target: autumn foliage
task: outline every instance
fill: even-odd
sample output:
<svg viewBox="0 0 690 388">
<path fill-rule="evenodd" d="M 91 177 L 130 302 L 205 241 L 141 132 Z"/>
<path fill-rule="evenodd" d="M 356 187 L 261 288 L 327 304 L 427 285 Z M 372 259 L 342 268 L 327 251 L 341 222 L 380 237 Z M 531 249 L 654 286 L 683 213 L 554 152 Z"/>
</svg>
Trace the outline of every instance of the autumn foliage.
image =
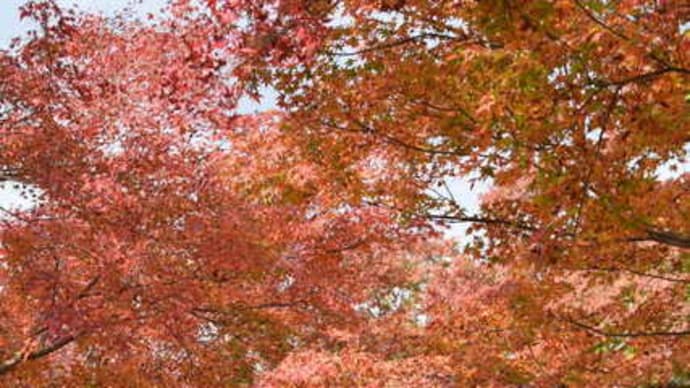
<svg viewBox="0 0 690 388">
<path fill-rule="evenodd" d="M 603 0 L 239 0 L 171 1 L 164 13 L 140 20 L 129 10 L 110 18 L 63 8 L 49 1 L 27 1 L 20 12 L 36 24 L 36 30 L 0 53 L 0 179 L 24 193 L 23 209 L 0 207 L 0 383 L 4 386 L 539 386 L 657 386 L 690 384 L 690 35 L 690 7 L 683 1 Z M 262 90 L 278 97 L 272 109 L 249 114 L 239 109 L 247 99 L 262 100 Z M 477 201 L 459 195 L 458 187 L 486 188 Z M 468 226 L 460 234 L 447 232 L 455 223 Z"/>
</svg>

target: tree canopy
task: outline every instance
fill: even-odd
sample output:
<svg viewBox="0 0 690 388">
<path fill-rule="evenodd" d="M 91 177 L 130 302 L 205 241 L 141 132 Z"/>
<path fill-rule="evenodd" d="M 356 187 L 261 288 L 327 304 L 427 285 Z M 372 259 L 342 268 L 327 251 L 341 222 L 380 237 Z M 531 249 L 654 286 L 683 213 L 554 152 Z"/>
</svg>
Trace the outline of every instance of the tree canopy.
<svg viewBox="0 0 690 388">
<path fill-rule="evenodd" d="M 186 386 L 641 386 L 690 384 L 690 7 L 681 1 L 608 0 L 173 0 L 164 13 L 141 21 L 128 11 L 109 18 L 58 6 L 53 0 L 26 1 L 21 16 L 34 20 L 37 30 L 0 53 L 0 178 L 22 190 L 28 209 L 0 208 L 0 381 L 3 385 Z M 237 105 L 246 98 L 260 100 L 266 87 L 278 96 L 275 108 L 264 112 L 242 113 Z M 488 187 L 478 204 L 457 195 L 457 185 Z M 444 233 L 453 223 L 469 226 L 461 237 Z"/>
</svg>

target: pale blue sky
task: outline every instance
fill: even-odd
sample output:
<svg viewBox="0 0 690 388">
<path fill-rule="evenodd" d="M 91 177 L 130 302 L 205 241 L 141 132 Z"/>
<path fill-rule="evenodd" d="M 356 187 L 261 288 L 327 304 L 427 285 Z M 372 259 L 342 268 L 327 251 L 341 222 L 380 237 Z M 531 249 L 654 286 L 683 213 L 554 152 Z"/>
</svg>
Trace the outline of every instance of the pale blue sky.
<svg viewBox="0 0 690 388">
<path fill-rule="evenodd" d="M 17 8 L 22 2 L 21 0 L 4 0 L 0 6 L 0 47 L 4 48 L 8 45 L 11 38 L 18 35 L 27 29 L 27 23 L 19 23 Z"/>
<path fill-rule="evenodd" d="M 89 12 L 97 12 L 112 15 L 118 11 L 128 6 L 133 6 L 138 15 L 144 16 L 148 13 L 158 13 L 161 8 L 166 2 L 166 0 L 145 0 L 140 3 L 135 0 L 58 0 L 58 3 L 65 6 L 75 5 L 82 10 Z M 25 32 L 31 26 L 28 22 L 19 20 L 18 7 L 26 1 L 24 0 L 0 0 L 0 47 L 6 47 L 9 42 L 12 38 Z"/>
</svg>

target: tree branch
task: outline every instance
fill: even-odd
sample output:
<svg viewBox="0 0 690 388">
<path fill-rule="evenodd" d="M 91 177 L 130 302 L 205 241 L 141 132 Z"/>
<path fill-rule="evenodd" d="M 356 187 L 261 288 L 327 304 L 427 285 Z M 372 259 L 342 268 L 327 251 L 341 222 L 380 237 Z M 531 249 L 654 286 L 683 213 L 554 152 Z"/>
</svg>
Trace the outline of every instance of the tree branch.
<svg viewBox="0 0 690 388">
<path fill-rule="evenodd" d="M 647 240 L 654 241 L 663 244 L 686 249 L 690 249 L 690 236 L 678 234 L 679 233 L 668 231 L 662 231 L 652 227 L 648 227 L 644 230 L 647 234 Z"/>
<path fill-rule="evenodd" d="M 303 307 L 310 306 L 306 300 L 295 300 L 297 301 L 281 302 L 270 302 L 253 305 L 247 305 L 243 303 L 238 303 L 230 308 L 222 309 L 211 307 L 198 307 L 192 309 L 192 313 L 200 313 L 224 315 L 233 315 L 238 311 L 269 309 L 273 309 L 290 308 L 299 306 Z"/>
<path fill-rule="evenodd" d="M 462 216 L 440 215 L 429 214 L 425 216 L 430 219 L 446 221 L 456 223 L 478 223 L 485 224 L 502 225 L 518 229 L 529 231 L 534 231 L 538 228 L 523 222 L 477 216 Z"/>
<path fill-rule="evenodd" d="M 615 272 L 626 272 L 637 276 L 650 278 L 672 282 L 686 284 L 690 284 L 690 279 L 685 279 L 673 277 L 665 276 L 663 275 L 645 272 L 635 270 L 626 268 L 610 267 L 593 267 L 591 268 L 586 268 L 585 271 Z"/>
<path fill-rule="evenodd" d="M 15 353 L 13 357 L 0 363 L 0 375 L 6 374 L 14 369 L 21 364 L 29 360 L 35 360 L 47 356 L 71 343 L 79 337 L 79 335 L 69 335 L 58 340 L 47 346 L 27 354 L 20 352 Z"/>
<path fill-rule="evenodd" d="M 422 34 L 407 37 L 373 46 L 358 50 L 349 52 L 327 52 L 328 55 L 337 56 L 355 56 L 379 50 L 386 50 L 400 46 L 429 38 L 450 41 L 467 41 L 468 37 L 459 37 L 438 33 L 420 33 Z M 478 41 L 477 43 L 482 43 Z"/>
<path fill-rule="evenodd" d="M 322 121 L 322 124 L 330 128 L 353 133 L 369 134 L 380 139 L 385 143 L 392 145 L 396 145 L 412 151 L 435 155 L 466 156 L 467 154 L 461 151 L 439 150 L 421 147 L 419 146 L 407 143 L 395 137 L 382 133 L 351 117 L 351 120 L 362 130 L 353 129 L 341 126 L 331 122 L 326 121 Z"/>
<path fill-rule="evenodd" d="M 590 325 L 580 322 L 568 317 L 556 317 L 558 319 L 571 325 L 595 334 L 606 337 L 630 338 L 641 337 L 653 337 L 676 336 L 683 336 L 690 335 L 690 330 L 672 331 L 661 331 L 639 332 L 614 332 L 606 331 Z"/>
<path fill-rule="evenodd" d="M 607 24 L 592 13 L 590 9 L 583 4 L 578 0 L 573 1 L 579 9 L 580 8 L 587 17 L 596 24 L 612 34 L 623 40 L 628 41 L 629 39 L 628 37 Z"/>
</svg>

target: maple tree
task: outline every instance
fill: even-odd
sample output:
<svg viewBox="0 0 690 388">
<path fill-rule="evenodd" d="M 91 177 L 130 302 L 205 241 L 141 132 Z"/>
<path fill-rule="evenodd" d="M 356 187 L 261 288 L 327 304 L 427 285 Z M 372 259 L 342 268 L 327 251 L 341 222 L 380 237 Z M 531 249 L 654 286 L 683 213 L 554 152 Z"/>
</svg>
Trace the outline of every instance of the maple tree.
<svg viewBox="0 0 690 388">
<path fill-rule="evenodd" d="M 324 178 L 291 150 L 291 140 L 272 131 L 276 113 L 246 118 L 234 112 L 239 95 L 230 79 L 226 58 L 210 52 L 209 30 L 175 25 L 176 19 L 153 24 L 79 14 L 61 9 L 50 2 L 29 2 L 23 10 L 41 29 L 14 51 L 2 53 L 2 177 L 23 188 L 33 208 L 23 211 L 3 210 L 1 374 L 7 383 L 26 384 L 50 379 L 67 385 L 78 383 L 110 384 L 120 378 L 135 384 L 160 384 L 167 381 L 193 381 L 197 384 L 239 384 L 250 380 L 257 365 L 271 366 L 295 343 L 317 337 L 321 326 L 358 324 L 343 314 L 354 300 L 364 299 L 374 290 L 403 278 L 405 270 L 380 253 L 366 271 L 355 271 L 375 259 L 367 254 L 388 241 L 399 246 L 409 240 L 382 209 L 339 208 L 329 188 L 314 189 Z M 332 276 L 344 279 L 333 288 Z"/>
<path fill-rule="evenodd" d="M 36 193 L 33 209 L 4 212 L 2 232 L 0 376 L 18 384 L 54 380 L 109 385 L 123 378 L 133 384 L 258 385 L 619 385 L 687 383 L 690 360 L 690 181 L 686 159 L 690 142 L 690 6 L 674 1 L 227 0 L 173 1 L 163 18 L 143 23 L 124 16 L 112 20 L 65 10 L 48 1 L 28 2 L 23 11 L 38 22 L 39 32 L 0 58 L 2 175 Z M 240 116 L 235 108 L 242 95 L 258 98 L 261 85 L 269 85 L 279 94 L 277 111 Z M 449 180 L 491 183 L 477 213 L 455 196 Z M 470 224 L 466 247 L 448 248 L 438 230 L 453 223 Z"/>
</svg>

